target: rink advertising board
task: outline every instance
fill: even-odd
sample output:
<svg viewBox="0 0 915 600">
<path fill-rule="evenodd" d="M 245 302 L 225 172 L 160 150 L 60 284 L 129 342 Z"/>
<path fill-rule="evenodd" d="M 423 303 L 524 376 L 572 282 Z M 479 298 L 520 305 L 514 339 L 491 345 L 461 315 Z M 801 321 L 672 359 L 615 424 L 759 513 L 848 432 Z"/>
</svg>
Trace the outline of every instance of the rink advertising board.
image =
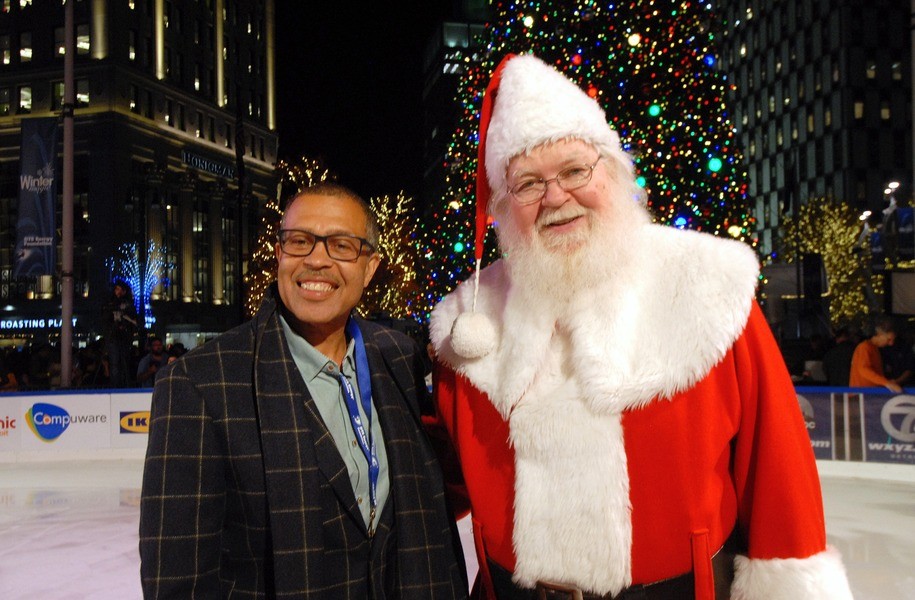
<svg viewBox="0 0 915 600">
<path fill-rule="evenodd" d="M 0 402 L 0 452 L 7 450 L 18 450 L 20 447 L 20 432 L 24 422 L 18 410 L 12 410 L 10 406 L 4 402 Z M 13 403 L 16 407 L 18 409 L 18 403 Z"/>
<path fill-rule="evenodd" d="M 831 460 L 835 458 L 833 405 L 830 393 L 798 393 L 797 396 L 816 460 Z"/>
<path fill-rule="evenodd" d="M 112 448 L 129 448 L 133 447 L 144 448 L 147 444 L 150 408 L 150 392 L 141 393 L 125 393 L 111 394 L 111 404 L 110 439 Z"/>
<path fill-rule="evenodd" d="M 891 396 L 868 396 L 863 408 L 864 432 L 864 460 L 871 462 L 904 463 L 915 464 L 915 396 L 906 394 Z"/>
<path fill-rule="evenodd" d="M 24 396 L 19 399 L 20 413 L 27 429 L 20 432 L 21 450 L 42 450 L 51 447 L 58 449 L 104 448 L 109 446 L 108 438 L 110 411 L 110 394 L 69 394 L 49 396 Z"/>
<path fill-rule="evenodd" d="M 146 448 L 149 428 L 150 392 L 96 393 L 3 394 L 0 398 L 0 452 L 35 451 L 52 451 L 60 449 Z M 915 396 L 911 392 L 897 395 L 872 389 L 828 388 L 797 388 L 797 398 L 815 457 L 819 460 L 863 460 L 869 462 L 908 464 L 915 465 Z"/>
</svg>

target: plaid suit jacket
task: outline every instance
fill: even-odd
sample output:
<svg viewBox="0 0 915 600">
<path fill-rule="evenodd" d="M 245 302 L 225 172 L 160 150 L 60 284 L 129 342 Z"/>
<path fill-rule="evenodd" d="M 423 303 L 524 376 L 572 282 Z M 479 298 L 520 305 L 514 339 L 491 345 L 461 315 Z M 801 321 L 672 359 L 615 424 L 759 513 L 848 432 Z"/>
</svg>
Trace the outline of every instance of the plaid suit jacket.
<svg viewBox="0 0 915 600">
<path fill-rule="evenodd" d="M 434 453 L 420 426 L 420 403 L 426 393 L 418 348 L 406 335 L 360 320 L 370 367 L 373 394 L 389 462 L 391 491 L 374 538 L 369 539 L 343 462 L 290 355 L 278 317 L 275 285 L 254 319 L 177 360 L 158 377 L 154 392 L 142 493 L 139 541 L 143 592 L 147 598 L 318 598 L 322 599 L 413 598 L 420 600 L 467 597 L 467 584 L 459 538 L 445 501 L 442 478 Z"/>
</svg>

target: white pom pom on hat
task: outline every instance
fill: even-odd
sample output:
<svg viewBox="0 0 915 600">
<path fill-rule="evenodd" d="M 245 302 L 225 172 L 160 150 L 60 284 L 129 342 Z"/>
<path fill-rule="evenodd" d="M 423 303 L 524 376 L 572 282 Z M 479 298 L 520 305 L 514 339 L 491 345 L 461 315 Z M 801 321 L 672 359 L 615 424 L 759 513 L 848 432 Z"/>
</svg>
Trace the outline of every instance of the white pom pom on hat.
<svg viewBox="0 0 915 600">
<path fill-rule="evenodd" d="M 480 358 L 492 352 L 496 345 L 496 331 L 489 318 L 475 312 L 489 205 L 494 190 L 506 190 L 506 170 L 511 159 L 542 144 L 571 138 L 583 140 L 596 146 L 603 157 L 619 160 L 631 164 L 631 160 L 622 149 L 617 133 L 611 129 L 599 104 L 565 76 L 533 55 L 519 55 L 509 54 L 498 64 L 485 91 L 480 114 L 474 243 L 475 273 L 472 312 L 459 315 L 452 326 L 451 343 L 455 353 L 465 358 Z"/>
</svg>

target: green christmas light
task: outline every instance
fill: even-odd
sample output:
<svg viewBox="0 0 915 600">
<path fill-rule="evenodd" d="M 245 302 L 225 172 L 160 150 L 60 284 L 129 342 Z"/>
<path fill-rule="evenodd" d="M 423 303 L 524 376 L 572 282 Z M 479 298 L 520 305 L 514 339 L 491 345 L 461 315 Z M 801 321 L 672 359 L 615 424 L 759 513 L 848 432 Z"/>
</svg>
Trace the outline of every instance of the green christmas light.
<svg viewBox="0 0 915 600">
<path fill-rule="evenodd" d="M 723 163 L 719 158 L 715 157 L 708 160 L 708 166 L 709 170 L 716 173 L 722 169 Z"/>
</svg>

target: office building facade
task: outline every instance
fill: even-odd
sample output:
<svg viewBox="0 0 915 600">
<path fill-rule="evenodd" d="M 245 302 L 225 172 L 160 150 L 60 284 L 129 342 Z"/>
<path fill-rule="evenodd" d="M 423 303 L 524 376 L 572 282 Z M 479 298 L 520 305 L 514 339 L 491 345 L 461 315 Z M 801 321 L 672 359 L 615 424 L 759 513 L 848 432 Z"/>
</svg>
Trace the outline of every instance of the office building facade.
<svg viewBox="0 0 915 600">
<path fill-rule="evenodd" d="M 727 23 L 721 49 L 721 66 L 733 83 L 728 101 L 749 172 L 749 197 L 755 204 L 761 251 L 766 256 L 776 251 L 781 214 L 789 214 L 810 198 L 833 197 L 861 210 L 877 214 L 888 205 L 884 191 L 890 181 L 899 181 L 899 198 L 912 198 L 912 70 L 908 7 L 898 0 L 722 0 L 717 7 Z"/>
<path fill-rule="evenodd" d="M 191 344 L 243 320 L 243 275 L 255 244 L 263 206 L 276 193 L 274 173 L 277 149 L 275 116 L 273 0 L 75 0 L 74 213 L 74 338 L 83 341 L 99 333 L 98 309 L 109 296 L 113 278 L 127 276 L 123 250 L 133 243 L 142 269 L 149 246 L 161 250 L 162 267 L 151 295 L 152 331 Z M 14 277 L 21 123 L 26 118 L 59 116 L 63 108 L 64 8 L 62 1 L 0 0 L 0 308 L 0 336 L 8 341 L 56 333 L 47 323 L 60 313 L 60 235 L 58 239 L 58 273 L 34 277 Z"/>
</svg>

